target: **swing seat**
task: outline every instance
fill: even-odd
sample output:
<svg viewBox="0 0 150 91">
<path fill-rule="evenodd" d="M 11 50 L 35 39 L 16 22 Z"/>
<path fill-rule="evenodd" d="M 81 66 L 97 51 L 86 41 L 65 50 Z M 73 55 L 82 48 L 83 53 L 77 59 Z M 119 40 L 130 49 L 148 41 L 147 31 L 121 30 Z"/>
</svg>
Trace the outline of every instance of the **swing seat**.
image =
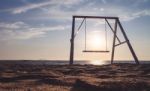
<svg viewBox="0 0 150 91">
<path fill-rule="evenodd" d="M 89 52 L 93 53 L 91 52 L 96 53 L 107 53 L 111 51 L 105 50 L 84 50 L 81 52 Z"/>
</svg>

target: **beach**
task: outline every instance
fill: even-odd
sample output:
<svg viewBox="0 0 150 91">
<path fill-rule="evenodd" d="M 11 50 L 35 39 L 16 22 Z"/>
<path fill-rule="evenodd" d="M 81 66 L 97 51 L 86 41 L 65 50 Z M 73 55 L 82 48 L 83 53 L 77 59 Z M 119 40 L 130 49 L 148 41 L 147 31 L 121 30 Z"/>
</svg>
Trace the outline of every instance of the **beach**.
<svg viewBox="0 0 150 91">
<path fill-rule="evenodd" d="M 142 64 L 138 65 L 134 64 L 127 64 L 123 63 L 119 64 L 97 65 L 49 65 L 43 64 L 44 65 L 15 64 L 10 64 L 6 62 L 7 63 L 1 63 L 0 66 L 0 91 L 150 91 L 150 64 Z"/>
</svg>

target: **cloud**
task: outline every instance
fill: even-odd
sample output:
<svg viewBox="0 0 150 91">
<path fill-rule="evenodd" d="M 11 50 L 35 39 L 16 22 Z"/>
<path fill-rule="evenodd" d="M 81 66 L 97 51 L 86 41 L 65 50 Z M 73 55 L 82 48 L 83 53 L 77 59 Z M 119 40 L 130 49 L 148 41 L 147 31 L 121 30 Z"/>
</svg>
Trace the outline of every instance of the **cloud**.
<svg viewBox="0 0 150 91">
<path fill-rule="evenodd" d="M 150 16 L 150 10 L 144 10 L 137 12 L 132 15 L 136 16 Z"/>
<path fill-rule="evenodd" d="M 26 11 L 34 9 L 39 8 L 43 6 L 45 6 L 51 4 L 51 2 L 42 2 L 44 3 L 32 4 L 28 4 L 28 5 L 16 8 L 13 10 L 12 11 L 13 14 L 18 14 L 26 12 Z"/>
<path fill-rule="evenodd" d="M 16 22 L 14 23 L 0 23 L 0 28 L 3 29 L 17 29 L 23 27 L 27 27 L 27 25 L 23 22 Z"/>
<path fill-rule="evenodd" d="M 27 2 L 27 5 L 20 7 L 12 9 L 12 13 L 14 14 L 18 14 L 26 12 L 30 10 L 37 9 L 37 8 L 41 8 L 42 10 L 42 7 L 50 5 L 60 5 L 61 4 L 66 5 L 70 5 L 75 4 L 81 2 L 81 0 L 49 0 L 49 1 L 38 3 L 33 3 Z"/>
<path fill-rule="evenodd" d="M 51 0 L 47 0 L 49 1 L 38 3 L 28 3 L 24 6 L 12 9 L 10 12 L 11 12 L 14 14 L 21 14 L 21 13 L 29 11 L 35 9 L 39 9 L 43 10 L 35 13 L 37 14 L 29 14 L 29 16 L 25 17 L 25 19 L 38 21 L 43 20 L 41 21 L 48 20 L 52 20 L 62 22 L 64 21 L 65 22 L 71 21 L 72 15 L 85 15 L 102 16 L 116 16 L 120 17 L 120 20 L 123 21 L 130 21 L 139 18 L 143 16 L 150 16 L 150 10 L 148 9 L 142 9 L 136 8 L 138 9 L 132 8 L 131 8 L 130 4 L 128 7 L 121 5 L 112 4 L 106 0 L 102 0 L 100 1 L 104 3 L 99 3 L 99 1 L 97 0 L 91 1 L 93 2 L 86 0 Z M 135 3 L 139 5 L 141 1 L 142 0 L 136 0 Z M 123 2 L 123 1 L 118 0 L 114 0 L 114 2 L 116 1 L 124 3 Z M 6 25 L 12 27 L 10 26 L 16 27 L 15 25 Z M 149 0 L 144 0 L 143 3 L 148 1 Z"/>
<path fill-rule="evenodd" d="M 127 2 L 126 3 L 124 6 L 124 2 L 119 0 L 114 0 L 114 2 L 116 1 L 117 3 L 117 4 L 106 2 L 106 0 L 100 0 L 104 3 L 100 3 L 96 0 L 95 0 L 91 2 L 87 1 L 89 2 L 84 1 L 81 5 L 79 4 L 75 7 L 76 6 L 69 7 L 69 8 L 64 5 L 62 9 L 62 6 L 45 7 L 44 7 L 46 10 L 47 11 L 37 14 L 37 16 L 32 18 L 33 19 L 55 19 L 56 21 L 58 20 L 60 21 L 71 20 L 72 15 L 86 15 L 103 16 L 116 16 L 120 17 L 121 21 L 128 21 L 136 19 L 143 16 L 149 16 L 149 9 L 142 9 L 138 7 L 130 5 L 129 4 L 127 8 L 126 5 L 126 4 L 131 2 Z M 134 2 L 139 5 L 140 5 L 141 0 L 137 0 L 135 1 Z M 142 4 L 146 4 L 144 3 L 148 1 L 146 0 L 144 0 Z M 133 0 L 132 2 L 133 4 Z M 67 7 L 67 11 L 66 9 Z"/>
<path fill-rule="evenodd" d="M 1 28 L 0 34 L 0 38 L 1 40 L 5 40 L 20 39 L 18 40 L 22 39 L 24 40 L 34 38 L 43 37 L 48 33 L 46 32 L 55 31 L 67 30 L 68 28 L 68 26 L 64 27 L 65 26 L 59 26 L 61 25 L 57 26 L 49 27 L 44 26 L 38 27 L 33 27 L 32 25 L 32 27 L 27 24 L 26 24 L 23 22 L 15 22 L 13 23 L 0 23 L 0 30 Z"/>
<path fill-rule="evenodd" d="M 144 9 L 146 10 L 137 11 L 132 13 L 121 15 L 120 16 L 123 21 L 130 21 L 143 16 L 150 16 L 150 10 Z"/>
<path fill-rule="evenodd" d="M 107 3 L 106 0 L 101 0 L 105 5 Z"/>
<path fill-rule="evenodd" d="M 87 15 L 104 16 L 116 16 L 120 17 L 122 21 L 129 21 L 138 18 L 142 16 L 149 16 L 149 10 L 147 9 L 141 9 L 140 10 L 139 5 L 143 4 L 148 3 L 148 0 L 142 0 L 144 1 L 138 0 L 132 1 L 126 2 L 127 1 L 114 0 L 114 3 L 109 2 L 106 0 L 101 0 L 100 2 L 97 0 L 91 1 L 93 2 L 86 0 L 50 0 L 46 1 L 38 3 L 31 3 L 26 1 L 24 6 L 6 10 L 14 14 L 21 14 L 28 11 L 35 9 L 39 9 L 42 11 L 36 12 L 36 15 L 32 14 L 29 15 L 31 16 L 26 18 L 28 18 L 37 20 L 52 19 L 58 20 L 60 21 L 71 20 L 72 15 Z M 130 2 L 137 5 L 129 5 L 127 8 L 126 5 L 127 3 L 131 3 Z M 124 4 L 125 1 L 126 4 Z M 135 8 L 136 6 L 136 10 Z"/>
</svg>

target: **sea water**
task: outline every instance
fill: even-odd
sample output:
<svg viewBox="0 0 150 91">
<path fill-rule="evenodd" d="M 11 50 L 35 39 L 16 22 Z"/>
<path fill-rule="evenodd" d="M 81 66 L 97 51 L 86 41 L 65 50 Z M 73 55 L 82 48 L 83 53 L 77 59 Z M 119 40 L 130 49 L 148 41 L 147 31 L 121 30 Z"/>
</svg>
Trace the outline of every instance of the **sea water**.
<svg viewBox="0 0 150 91">
<path fill-rule="evenodd" d="M 0 63 L 4 63 L 11 64 L 15 63 L 16 64 L 24 64 L 39 65 L 64 65 L 69 64 L 69 60 L 0 60 Z M 78 64 L 83 65 L 87 64 L 91 65 L 89 64 L 94 65 L 105 65 L 110 64 L 110 61 L 108 60 L 87 60 L 89 61 L 85 60 L 87 61 L 81 60 L 83 61 L 79 60 L 81 61 L 77 60 L 74 60 L 74 64 Z M 135 64 L 135 61 L 133 60 L 125 60 L 127 61 L 123 60 L 125 61 L 119 60 L 114 60 L 114 63 L 126 63 Z M 150 61 L 148 60 L 144 60 L 140 61 L 140 64 L 150 64 Z"/>
</svg>

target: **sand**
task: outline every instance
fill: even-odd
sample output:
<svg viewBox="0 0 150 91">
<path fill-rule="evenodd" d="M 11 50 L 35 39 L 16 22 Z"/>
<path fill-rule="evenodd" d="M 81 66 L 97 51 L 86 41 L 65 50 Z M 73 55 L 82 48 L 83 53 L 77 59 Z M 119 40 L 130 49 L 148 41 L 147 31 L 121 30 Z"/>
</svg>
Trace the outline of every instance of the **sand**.
<svg viewBox="0 0 150 91">
<path fill-rule="evenodd" d="M 6 64 L 0 64 L 0 91 L 150 91 L 150 64 L 134 65 L 136 64 L 123 64 L 103 65 L 99 66 L 91 65 L 75 65 L 71 66 L 67 65 L 29 65 L 8 64 L 4 63 Z"/>
</svg>

